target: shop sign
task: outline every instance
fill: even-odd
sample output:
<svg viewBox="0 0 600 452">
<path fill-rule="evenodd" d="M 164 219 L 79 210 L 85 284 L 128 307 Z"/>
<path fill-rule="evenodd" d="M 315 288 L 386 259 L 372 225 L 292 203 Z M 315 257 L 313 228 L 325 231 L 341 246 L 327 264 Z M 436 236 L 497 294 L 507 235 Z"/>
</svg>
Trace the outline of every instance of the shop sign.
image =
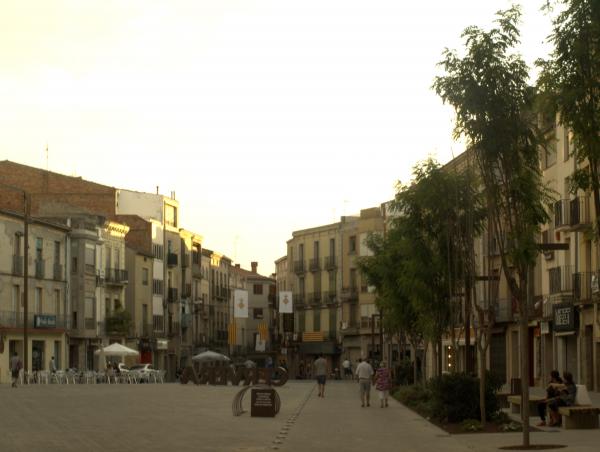
<svg viewBox="0 0 600 452">
<path fill-rule="evenodd" d="M 159 338 L 156 342 L 156 349 L 159 350 L 167 350 L 168 348 L 168 340 L 160 339 Z"/>
<path fill-rule="evenodd" d="M 575 316 L 576 312 L 574 306 L 570 304 L 558 304 L 553 306 L 553 310 L 554 332 L 563 332 L 574 331 L 576 327 Z"/>
<path fill-rule="evenodd" d="M 34 318 L 34 328 L 56 328 L 56 316 L 54 315 L 35 315 Z"/>
<path fill-rule="evenodd" d="M 273 417 L 276 415 L 275 398 L 275 390 L 270 388 L 263 388 L 259 389 L 251 389 L 251 417 Z"/>
</svg>

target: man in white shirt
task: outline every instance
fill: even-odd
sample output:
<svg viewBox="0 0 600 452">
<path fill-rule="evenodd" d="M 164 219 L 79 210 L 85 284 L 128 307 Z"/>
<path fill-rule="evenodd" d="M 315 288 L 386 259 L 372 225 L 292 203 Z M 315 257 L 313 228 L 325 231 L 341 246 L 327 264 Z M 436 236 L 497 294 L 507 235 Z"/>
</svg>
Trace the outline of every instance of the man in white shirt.
<svg viewBox="0 0 600 452">
<path fill-rule="evenodd" d="M 355 373 L 358 379 L 359 384 L 360 388 L 361 402 L 361 407 L 365 407 L 365 400 L 368 408 L 370 405 L 370 397 L 371 381 L 374 374 L 373 368 L 366 360 L 364 361 L 358 360 L 362 362 L 360 362 L 356 369 Z"/>
<path fill-rule="evenodd" d="M 321 353 L 318 358 L 314 361 L 313 365 L 314 369 L 314 374 L 317 380 L 318 384 L 318 396 L 322 398 L 324 397 L 324 392 L 326 380 L 327 372 L 327 362 Z"/>
</svg>

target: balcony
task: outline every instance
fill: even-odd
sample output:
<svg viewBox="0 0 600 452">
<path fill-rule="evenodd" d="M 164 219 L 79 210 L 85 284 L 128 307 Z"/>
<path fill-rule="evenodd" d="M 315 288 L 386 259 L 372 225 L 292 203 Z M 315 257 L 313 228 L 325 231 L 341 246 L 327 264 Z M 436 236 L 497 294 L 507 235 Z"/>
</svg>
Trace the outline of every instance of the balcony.
<svg viewBox="0 0 600 452">
<path fill-rule="evenodd" d="M 309 259 L 309 268 L 310 272 L 317 272 L 321 270 L 321 265 L 320 260 L 319 258 Z"/>
<path fill-rule="evenodd" d="M 571 266 L 561 266 L 548 269 L 549 275 L 549 291 L 550 295 L 563 294 L 567 294 L 572 293 L 573 289 L 573 272 Z"/>
<path fill-rule="evenodd" d="M 304 260 L 300 260 L 298 261 L 294 261 L 294 273 L 299 274 L 304 274 L 306 270 L 305 268 L 305 264 Z"/>
<path fill-rule="evenodd" d="M 24 269 L 23 266 L 23 256 L 15 255 L 13 255 L 12 260 L 12 274 L 16 276 L 23 276 Z"/>
<path fill-rule="evenodd" d="M 309 293 L 307 297 L 308 304 L 311 305 L 320 305 L 321 303 L 322 296 L 321 292 L 315 292 L 313 293 Z"/>
<path fill-rule="evenodd" d="M 331 291 L 327 291 L 323 292 L 323 299 L 324 303 L 329 304 L 335 304 L 336 302 L 336 297 L 337 295 L 335 290 L 329 290 Z"/>
<path fill-rule="evenodd" d="M 153 318 L 153 323 L 152 327 L 154 332 L 163 332 L 164 330 L 164 316 L 160 315 L 154 315 Z"/>
<path fill-rule="evenodd" d="M 324 258 L 324 264 L 325 270 L 333 270 L 337 268 L 335 256 L 328 256 Z"/>
<path fill-rule="evenodd" d="M 39 279 L 43 279 L 45 276 L 45 261 L 42 259 L 36 259 L 35 262 L 35 278 Z"/>
<path fill-rule="evenodd" d="M 176 288 L 168 288 L 167 295 L 167 299 L 168 303 L 175 303 L 179 301 L 178 293 L 178 289 Z"/>
<path fill-rule="evenodd" d="M 584 304 L 592 302 L 594 298 L 598 299 L 600 279 L 600 272 L 578 272 L 573 274 L 573 280 L 572 284 L 573 288 L 573 294 L 574 302 Z"/>
<path fill-rule="evenodd" d="M 53 278 L 55 281 L 59 281 L 63 280 L 63 268 L 62 264 L 54 263 L 53 268 Z"/>
<path fill-rule="evenodd" d="M 176 336 L 180 334 L 181 334 L 181 326 L 180 322 L 174 321 L 169 323 L 169 336 Z"/>
<path fill-rule="evenodd" d="M 347 287 L 342 289 L 341 296 L 342 301 L 353 302 L 359 301 L 358 300 L 358 291 L 356 287 Z"/>
<path fill-rule="evenodd" d="M 188 253 L 183 252 L 182 255 L 181 266 L 184 268 L 188 268 L 190 265 L 190 254 Z"/>
<path fill-rule="evenodd" d="M 168 254 L 167 252 L 167 265 L 170 267 L 174 267 L 178 265 L 178 255 L 174 253 L 169 252 Z"/>
<path fill-rule="evenodd" d="M 145 337 L 148 338 L 153 337 L 154 328 L 154 324 L 149 324 L 143 323 L 141 326 L 141 337 Z"/>
<path fill-rule="evenodd" d="M 294 293 L 293 296 L 293 302 L 295 306 L 300 307 L 304 307 L 306 302 L 306 298 L 305 294 L 301 293 Z"/>
<path fill-rule="evenodd" d="M 590 196 L 578 196 L 571 200 L 570 201 L 570 224 L 572 229 L 575 230 L 583 228 L 590 225 L 591 221 L 590 212 Z"/>
<path fill-rule="evenodd" d="M 554 202 L 554 222 L 555 230 L 559 230 L 565 228 L 570 227 L 571 223 L 570 218 L 570 199 L 562 199 Z"/>
<path fill-rule="evenodd" d="M 38 314 L 30 312 L 27 317 L 27 325 L 29 329 L 66 329 L 70 327 L 69 323 L 70 319 L 68 316 L 49 314 Z M 20 329 L 24 327 L 24 316 L 22 312 L 8 311 L 0 311 L 0 326 L 3 328 L 15 328 Z"/>
<path fill-rule="evenodd" d="M 194 278 L 201 279 L 203 278 L 202 269 L 202 268 L 200 265 L 200 264 L 193 263 L 192 266 L 192 275 Z"/>
<path fill-rule="evenodd" d="M 513 321 L 513 312 L 516 311 L 516 307 L 517 306 L 513 307 L 512 299 L 508 298 L 503 298 L 495 301 L 494 305 L 495 323 L 505 323 Z"/>
<path fill-rule="evenodd" d="M 185 284 L 182 291 L 182 298 L 186 299 L 190 299 L 192 295 L 192 288 L 191 284 Z"/>
<path fill-rule="evenodd" d="M 106 284 L 115 285 L 122 285 L 127 284 L 128 280 L 128 271 L 123 269 L 107 268 L 105 274 L 105 280 Z"/>
</svg>

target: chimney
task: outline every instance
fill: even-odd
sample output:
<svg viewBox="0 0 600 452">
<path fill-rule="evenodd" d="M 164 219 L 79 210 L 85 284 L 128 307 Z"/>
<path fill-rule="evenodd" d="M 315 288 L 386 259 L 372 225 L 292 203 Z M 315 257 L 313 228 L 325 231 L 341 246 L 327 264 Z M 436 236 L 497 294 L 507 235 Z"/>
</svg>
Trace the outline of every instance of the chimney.
<svg viewBox="0 0 600 452">
<path fill-rule="evenodd" d="M 235 264 L 235 268 L 239 268 L 238 269 L 240 268 L 240 264 L 238 263 L 239 264 Z"/>
<path fill-rule="evenodd" d="M 252 273 L 257 273 L 257 270 L 258 262 L 254 261 L 252 262 L 251 263 Z"/>
</svg>

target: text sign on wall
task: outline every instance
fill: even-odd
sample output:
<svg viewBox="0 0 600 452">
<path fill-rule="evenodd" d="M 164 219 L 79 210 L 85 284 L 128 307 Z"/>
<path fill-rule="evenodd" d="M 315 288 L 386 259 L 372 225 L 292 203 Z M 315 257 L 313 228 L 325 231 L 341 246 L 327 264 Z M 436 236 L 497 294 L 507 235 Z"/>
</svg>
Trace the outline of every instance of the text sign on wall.
<svg viewBox="0 0 600 452">
<path fill-rule="evenodd" d="M 558 304 L 553 306 L 553 318 L 554 328 L 553 328 L 555 332 L 565 332 L 574 331 L 576 327 L 575 316 L 575 309 L 573 305 L 569 304 Z"/>
<path fill-rule="evenodd" d="M 275 410 L 275 389 L 251 389 L 251 417 L 274 417 L 276 413 Z"/>
<path fill-rule="evenodd" d="M 35 315 L 34 318 L 34 327 L 37 328 L 56 328 L 56 316 L 54 315 Z"/>
</svg>

